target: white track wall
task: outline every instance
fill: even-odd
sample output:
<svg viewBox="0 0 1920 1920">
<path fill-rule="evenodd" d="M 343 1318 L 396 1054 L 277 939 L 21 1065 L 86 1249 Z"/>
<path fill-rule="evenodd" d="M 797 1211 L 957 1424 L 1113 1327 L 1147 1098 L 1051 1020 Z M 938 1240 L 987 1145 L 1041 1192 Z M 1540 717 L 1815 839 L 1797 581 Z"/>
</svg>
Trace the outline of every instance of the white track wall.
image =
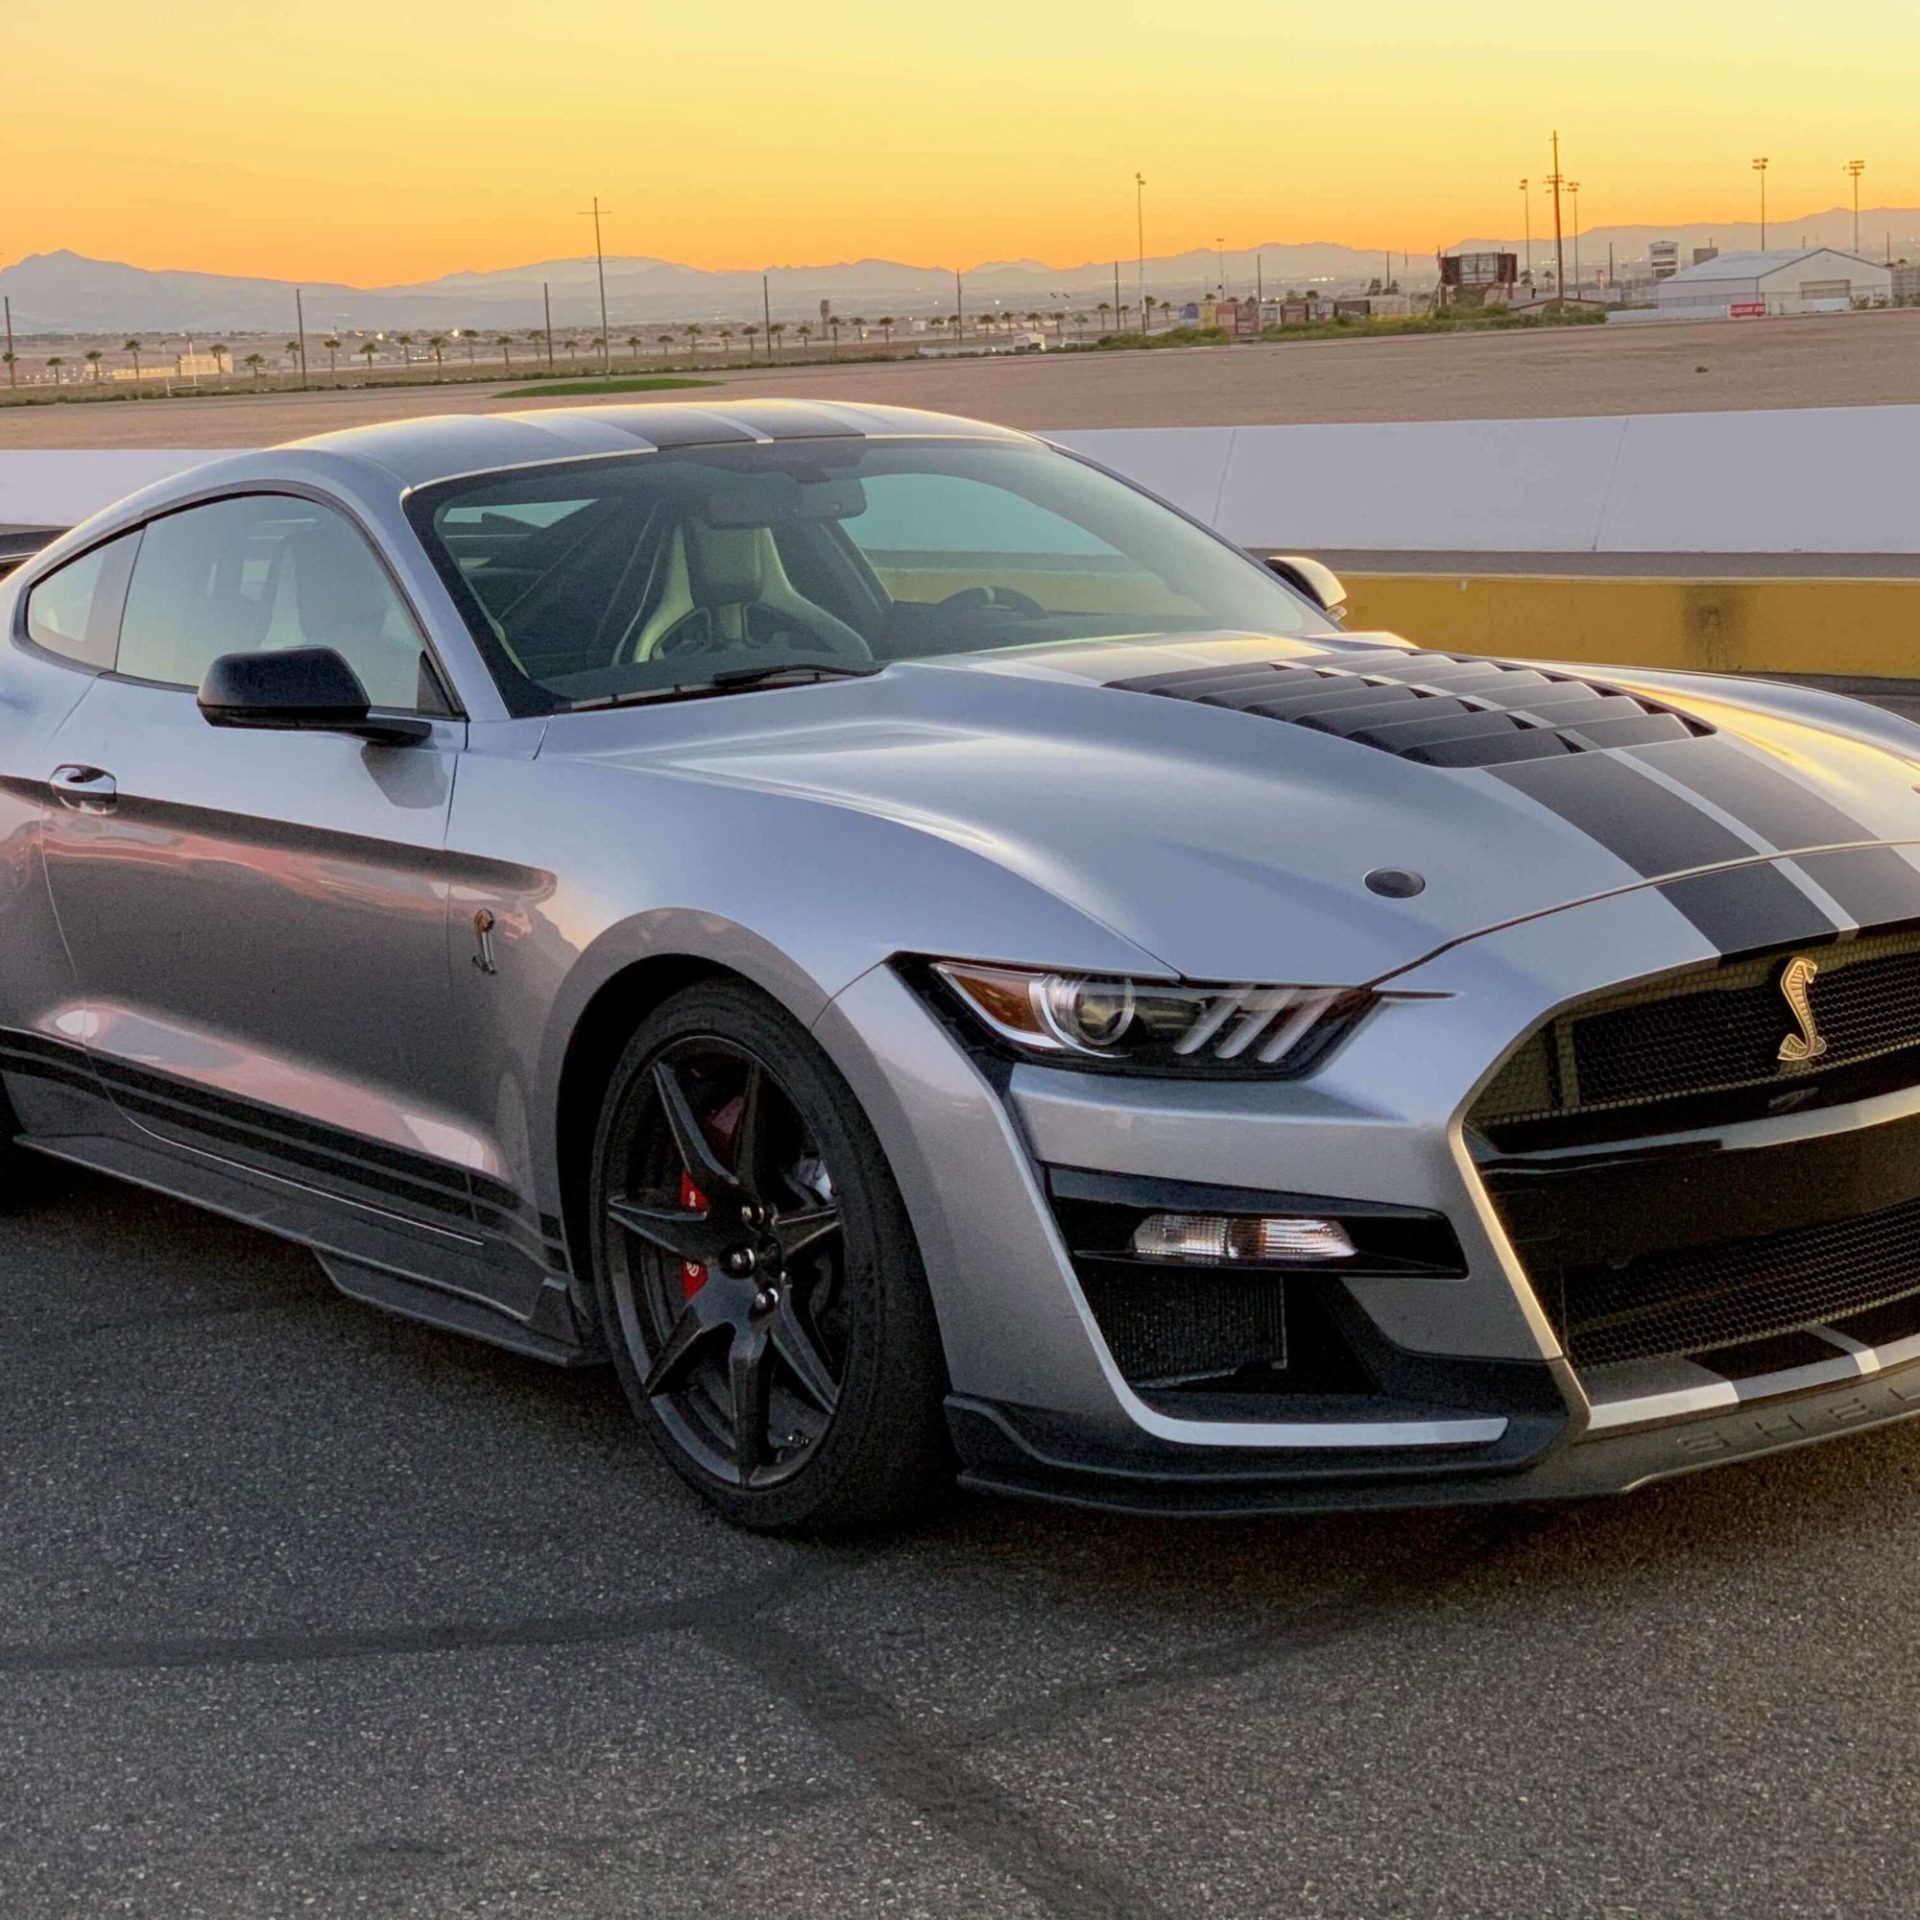
<svg viewBox="0 0 1920 1920">
<path fill-rule="evenodd" d="M 1499 421 L 1066 431 L 1052 436 L 1161 494 L 1242 544 L 1308 550 L 1460 553 L 1920 554 L 1920 406 Z M 214 456 L 210 450 L 0 451 L 0 524 L 70 524 L 139 486 Z"/>
</svg>

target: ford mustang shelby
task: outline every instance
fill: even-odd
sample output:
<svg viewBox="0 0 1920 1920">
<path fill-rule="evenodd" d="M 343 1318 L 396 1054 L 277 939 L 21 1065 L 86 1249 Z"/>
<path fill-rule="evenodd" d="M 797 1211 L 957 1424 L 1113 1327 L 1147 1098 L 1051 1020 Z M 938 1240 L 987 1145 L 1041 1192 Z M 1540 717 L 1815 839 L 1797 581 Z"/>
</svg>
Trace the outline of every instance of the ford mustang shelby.
<svg viewBox="0 0 1920 1920">
<path fill-rule="evenodd" d="M 1920 1399 L 1920 732 L 1874 709 L 1792 686 L 1438 654 L 1338 626 L 1310 566 L 1256 560 L 1086 460 L 1007 430 L 885 408 L 755 402 L 559 411 L 386 425 L 216 462 L 132 498 L 32 555 L 0 587 L 0 1067 L 13 1146 L 139 1181 L 308 1244 L 346 1293 L 558 1363 L 611 1359 L 643 1424 L 686 1480 L 741 1523 L 795 1529 L 900 1514 L 956 1469 L 974 1485 L 1183 1512 L 1525 1497 L 1604 1490 L 1909 1414 Z"/>
</svg>

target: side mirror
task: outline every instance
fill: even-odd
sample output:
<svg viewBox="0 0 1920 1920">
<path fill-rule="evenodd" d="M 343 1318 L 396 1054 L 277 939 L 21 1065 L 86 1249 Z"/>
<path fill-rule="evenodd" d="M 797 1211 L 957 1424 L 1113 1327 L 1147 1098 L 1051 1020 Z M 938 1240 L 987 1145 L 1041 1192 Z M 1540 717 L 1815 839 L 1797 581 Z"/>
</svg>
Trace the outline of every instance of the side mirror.
<svg viewBox="0 0 1920 1920">
<path fill-rule="evenodd" d="M 1344 620 L 1348 596 L 1343 584 L 1335 573 L 1322 562 L 1307 556 L 1269 554 L 1264 556 L 1264 563 L 1274 574 L 1314 603 L 1337 624 Z"/>
<path fill-rule="evenodd" d="M 422 719 L 370 715 L 367 691 L 349 663 L 334 649 L 309 647 L 222 655 L 209 665 L 198 695 L 198 706 L 209 724 L 220 727 L 342 733 L 381 745 L 413 744 L 431 735 L 431 725 Z"/>
</svg>

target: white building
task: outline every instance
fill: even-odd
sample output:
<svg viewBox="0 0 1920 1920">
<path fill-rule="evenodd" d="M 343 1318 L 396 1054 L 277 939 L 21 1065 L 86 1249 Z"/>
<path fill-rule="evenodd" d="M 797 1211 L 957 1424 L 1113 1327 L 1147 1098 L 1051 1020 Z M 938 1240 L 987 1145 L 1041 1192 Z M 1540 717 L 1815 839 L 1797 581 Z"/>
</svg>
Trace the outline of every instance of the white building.
<svg viewBox="0 0 1920 1920">
<path fill-rule="evenodd" d="M 1676 317 L 1715 317 L 1847 311 L 1858 298 L 1884 302 L 1892 297 L 1892 273 L 1888 267 L 1837 249 L 1725 253 L 1690 266 L 1657 283 L 1652 292 L 1659 313 Z"/>
</svg>

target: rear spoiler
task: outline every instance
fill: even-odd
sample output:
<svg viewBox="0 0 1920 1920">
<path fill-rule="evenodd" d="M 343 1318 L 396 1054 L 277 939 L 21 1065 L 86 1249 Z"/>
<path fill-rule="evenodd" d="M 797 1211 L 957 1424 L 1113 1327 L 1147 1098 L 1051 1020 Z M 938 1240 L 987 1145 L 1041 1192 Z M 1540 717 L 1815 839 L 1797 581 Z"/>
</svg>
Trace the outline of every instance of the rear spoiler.
<svg viewBox="0 0 1920 1920">
<path fill-rule="evenodd" d="M 0 530 L 0 579 L 5 576 L 56 539 L 63 530 L 56 528 L 14 528 Z"/>
</svg>

